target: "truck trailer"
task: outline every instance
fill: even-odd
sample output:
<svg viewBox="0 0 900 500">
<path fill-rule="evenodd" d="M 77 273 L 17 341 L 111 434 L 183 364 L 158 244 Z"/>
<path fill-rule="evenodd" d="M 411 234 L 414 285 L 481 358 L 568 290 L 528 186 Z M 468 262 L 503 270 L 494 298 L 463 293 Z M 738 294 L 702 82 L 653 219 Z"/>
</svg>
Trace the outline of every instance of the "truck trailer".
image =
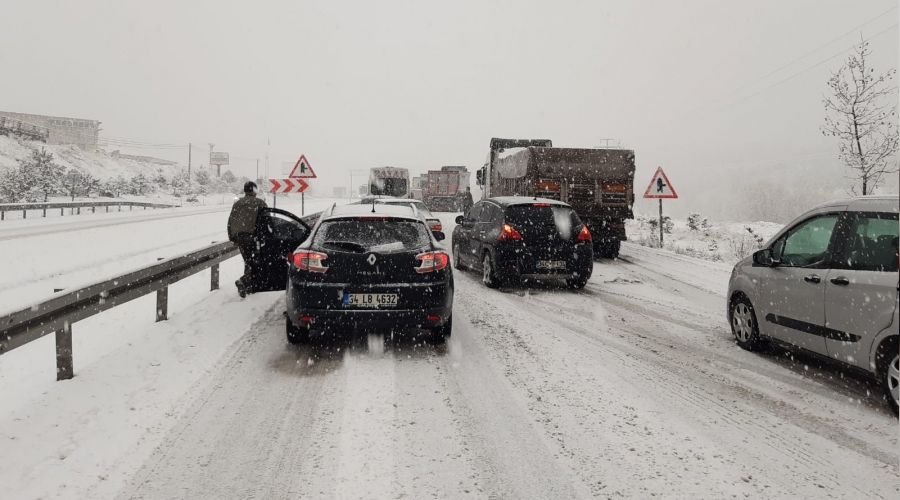
<svg viewBox="0 0 900 500">
<path fill-rule="evenodd" d="M 422 199 L 431 212 L 442 211 L 459 212 L 466 209 L 471 198 L 469 191 L 470 183 L 470 174 L 465 166 L 444 166 L 439 170 L 431 170 L 425 174 L 421 185 L 422 189 Z"/>
<path fill-rule="evenodd" d="M 503 139 L 493 138 L 491 142 L 488 162 L 477 173 L 477 183 L 482 187 L 483 197 L 506 196 L 532 196 L 559 200 L 570 204 L 592 233 L 595 255 L 610 258 L 618 257 L 621 241 L 627 240 L 624 220 L 633 218 L 635 158 L 633 150 L 600 148 L 553 148 L 551 140 Z"/>
<path fill-rule="evenodd" d="M 372 195 L 405 198 L 410 196 L 410 181 L 408 169 L 395 167 L 385 166 L 387 167 L 374 167 L 370 169 L 369 180 L 369 194 Z"/>
</svg>

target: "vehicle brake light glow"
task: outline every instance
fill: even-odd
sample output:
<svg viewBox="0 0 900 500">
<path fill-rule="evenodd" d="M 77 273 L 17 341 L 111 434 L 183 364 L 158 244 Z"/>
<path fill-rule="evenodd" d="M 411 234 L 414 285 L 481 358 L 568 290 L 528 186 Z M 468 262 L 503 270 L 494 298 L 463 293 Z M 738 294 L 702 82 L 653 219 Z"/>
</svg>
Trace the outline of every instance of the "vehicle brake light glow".
<svg viewBox="0 0 900 500">
<path fill-rule="evenodd" d="M 442 229 L 442 225 L 439 223 L 435 224 L 433 224 L 431 228 L 432 231 L 441 231 Z"/>
<path fill-rule="evenodd" d="M 426 252 L 416 256 L 416 260 L 420 262 L 420 265 L 415 268 L 416 272 L 422 274 L 441 270 L 447 268 L 450 259 L 448 254 L 441 252 Z"/>
<path fill-rule="evenodd" d="M 535 203 L 534 202 L 533 207 L 544 208 L 549 208 L 551 204 L 547 203 Z"/>
<path fill-rule="evenodd" d="M 328 269 L 328 267 L 324 266 L 323 261 L 328 258 L 327 254 L 319 252 L 301 251 L 293 254 L 292 257 L 292 262 L 298 269 L 315 273 L 325 273 Z"/>
<path fill-rule="evenodd" d="M 521 241 L 522 237 L 520 233 L 514 228 L 510 224 L 504 223 L 502 226 L 498 241 Z"/>
<path fill-rule="evenodd" d="M 580 231 L 577 237 L 577 241 L 582 242 L 588 242 L 592 241 L 592 236 L 587 226 L 585 224 Z"/>
</svg>

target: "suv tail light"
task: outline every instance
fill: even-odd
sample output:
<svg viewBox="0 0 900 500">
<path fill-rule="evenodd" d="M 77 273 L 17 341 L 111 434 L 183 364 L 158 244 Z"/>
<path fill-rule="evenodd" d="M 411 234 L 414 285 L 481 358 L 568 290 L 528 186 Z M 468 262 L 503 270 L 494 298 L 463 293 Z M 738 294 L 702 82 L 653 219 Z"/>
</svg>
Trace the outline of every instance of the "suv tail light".
<svg viewBox="0 0 900 500">
<path fill-rule="evenodd" d="M 449 261 L 449 255 L 443 252 L 427 252 L 416 255 L 415 259 L 421 263 L 415 268 L 416 272 L 422 274 L 441 270 L 447 268 Z"/>
<path fill-rule="evenodd" d="M 327 259 L 328 255 L 320 252 L 301 251 L 293 254 L 292 257 L 292 262 L 298 269 L 316 273 L 325 273 L 328 269 L 328 267 L 324 266 L 323 261 Z"/>
<path fill-rule="evenodd" d="M 509 224 L 505 223 L 502 226 L 500 234 L 498 237 L 498 241 L 521 241 L 522 237 L 520 233 L 513 227 Z"/>
<path fill-rule="evenodd" d="M 577 241 L 582 242 L 588 242 L 592 241 L 592 236 L 587 226 L 583 225 L 577 237 Z"/>
</svg>

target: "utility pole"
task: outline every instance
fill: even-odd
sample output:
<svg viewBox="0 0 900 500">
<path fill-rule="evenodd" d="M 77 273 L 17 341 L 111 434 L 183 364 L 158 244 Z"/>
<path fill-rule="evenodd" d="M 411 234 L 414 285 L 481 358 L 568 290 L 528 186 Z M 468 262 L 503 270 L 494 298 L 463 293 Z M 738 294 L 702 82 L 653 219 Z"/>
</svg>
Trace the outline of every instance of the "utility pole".
<svg viewBox="0 0 900 500">
<path fill-rule="evenodd" d="M 257 183 L 261 183 L 261 181 L 259 177 L 259 160 L 257 157 L 256 162 L 256 175 L 255 180 Z"/>
<path fill-rule="evenodd" d="M 210 154 L 210 160 L 212 157 L 213 150 L 214 148 L 214 144 L 212 143 L 207 143 L 209 144 Z M 220 172 L 220 165 L 216 165 L 217 167 L 217 177 L 221 177 Z"/>
</svg>

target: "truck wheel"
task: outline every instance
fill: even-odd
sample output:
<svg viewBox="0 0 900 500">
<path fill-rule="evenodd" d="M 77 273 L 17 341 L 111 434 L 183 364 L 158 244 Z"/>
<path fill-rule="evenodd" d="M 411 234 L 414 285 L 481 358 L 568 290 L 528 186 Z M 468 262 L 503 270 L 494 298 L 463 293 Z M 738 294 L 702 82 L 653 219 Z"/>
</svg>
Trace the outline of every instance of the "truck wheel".
<svg viewBox="0 0 900 500">
<path fill-rule="evenodd" d="M 594 256 L 596 257 L 614 259 L 618 257 L 620 249 L 621 242 L 617 240 L 613 241 L 599 241 L 594 244 Z"/>
</svg>

